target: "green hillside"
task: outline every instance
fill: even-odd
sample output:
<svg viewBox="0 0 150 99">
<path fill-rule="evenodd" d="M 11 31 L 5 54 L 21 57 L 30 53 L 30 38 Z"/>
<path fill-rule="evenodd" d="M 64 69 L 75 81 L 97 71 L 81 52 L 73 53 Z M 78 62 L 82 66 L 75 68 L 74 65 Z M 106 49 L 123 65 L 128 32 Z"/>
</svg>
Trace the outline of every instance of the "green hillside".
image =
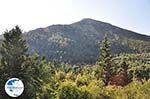
<svg viewBox="0 0 150 99">
<path fill-rule="evenodd" d="M 40 28 L 25 33 L 25 37 L 29 46 L 29 52 L 34 52 L 35 50 L 38 54 L 43 55 L 49 60 L 56 60 L 70 63 L 74 64 L 78 64 L 95 63 L 98 58 L 100 43 L 106 34 L 111 43 L 112 52 L 115 54 L 124 53 L 140 53 L 144 51 L 146 52 L 150 52 L 150 36 L 143 35 L 124 29 L 114 26 L 110 24 L 99 21 L 98 21 L 91 19 L 82 19 L 84 20 L 67 25 L 55 25 L 49 26 L 45 28 Z"/>
</svg>

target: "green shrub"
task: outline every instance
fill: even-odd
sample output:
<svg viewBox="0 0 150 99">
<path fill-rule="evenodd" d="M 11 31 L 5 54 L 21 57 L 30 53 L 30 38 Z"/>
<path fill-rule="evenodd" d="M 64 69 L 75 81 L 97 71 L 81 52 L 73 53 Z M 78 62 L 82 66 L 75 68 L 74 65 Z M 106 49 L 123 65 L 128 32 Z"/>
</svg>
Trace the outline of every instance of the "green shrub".
<svg viewBox="0 0 150 99">
<path fill-rule="evenodd" d="M 81 86 L 88 85 L 89 81 L 90 81 L 89 76 L 85 75 L 78 74 L 75 82 L 76 82 L 77 86 Z"/>
<path fill-rule="evenodd" d="M 72 81 L 67 80 L 63 82 L 62 82 L 59 87 L 58 89 L 57 96 L 58 99 L 90 99 L 89 96 L 90 98 L 90 93 L 89 95 L 88 91 L 82 89 L 82 90 L 78 88 L 76 84 Z"/>
<path fill-rule="evenodd" d="M 107 95 L 113 99 L 149 99 L 150 91 L 150 81 L 143 81 L 143 83 L 139 81 L 136 81 L 136 80 L 132 82 L 131 83 L 124 87 L 112 86 L 108 85 L 110 86 L 105 87 L 104 94 Z"/>
</svg>

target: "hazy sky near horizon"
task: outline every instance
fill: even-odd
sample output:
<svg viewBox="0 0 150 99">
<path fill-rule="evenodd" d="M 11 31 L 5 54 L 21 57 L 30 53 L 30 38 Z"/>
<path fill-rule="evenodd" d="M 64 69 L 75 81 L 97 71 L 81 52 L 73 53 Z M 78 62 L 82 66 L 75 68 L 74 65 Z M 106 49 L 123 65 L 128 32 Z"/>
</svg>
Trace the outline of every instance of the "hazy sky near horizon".
<svg viewBox="0 0 150 99">
<path fill-rule="evenodd" d="M 80 20 L 84 18 L 92 18 L 100 21 L 107 22 L 120 27 L 137 32 L 144 34 L 150 35 L 150 0 L 0 0 L 0 34 L 3 33 L 6 29 L 10 29 L 16 25 L 19 25 L 23 31 L 27 31 L 42 27 L 45 27 L 54 24 L 69 24 Z"/>
</svg>

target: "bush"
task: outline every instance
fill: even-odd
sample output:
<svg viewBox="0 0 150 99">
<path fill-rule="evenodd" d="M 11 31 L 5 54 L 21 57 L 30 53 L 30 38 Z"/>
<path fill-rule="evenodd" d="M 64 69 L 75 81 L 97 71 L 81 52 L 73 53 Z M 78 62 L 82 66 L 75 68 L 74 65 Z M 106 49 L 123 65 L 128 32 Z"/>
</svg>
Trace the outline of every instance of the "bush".
<svg viewBox="0 0 150 99">
<path fill-rule="evenodd" d="M 104 96 L 102 94 L 104 83 L 103 81 L 97 80 L 94 80 L 90 81 L 90 82 L 87 87 L 88 88 L 86 88 L 88 92 L 92 95 L 92 98 L 90 99 L 104 99 Z"/>
<path fill-rule="evenodd" d="M 76 82 L 77 86 L 81 86 L 88 85 L 90 78 L 89 80 L 89 76 L 78 74 L 75 82 Z"/>
<path fill-rule="evenodd" d="M 107 86 L 105 89 L 104 94 L 107 95 L 113 99 L 149 99 L 150 91 L 150 81 L 144 81 L 143 83 L 139 81 L 136 81 L 136 80 L 132 82 L 128 85 L 124 87 L 112 86 Z"/>
<path fill-rule="evenodd" d="M 57 96 L 58 99 L 91 99 L 89 98 L 90 96 L 90 95 L 87 91 L 82 89 L 82 90 L 78 88 L 76 84 L 72 81 L 71 81 L 65 80 L 67 81 L 62 82 L 59 87 L 58 89 Z"/>
</svg>

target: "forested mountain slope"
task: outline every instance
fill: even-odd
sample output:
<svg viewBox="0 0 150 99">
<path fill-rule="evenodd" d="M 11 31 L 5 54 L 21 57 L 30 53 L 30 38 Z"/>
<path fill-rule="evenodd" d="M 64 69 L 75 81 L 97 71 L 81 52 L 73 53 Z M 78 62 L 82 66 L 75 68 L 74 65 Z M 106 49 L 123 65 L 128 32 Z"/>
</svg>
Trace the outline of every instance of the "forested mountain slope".
<svg viewBox="0 0 150 99">
<path fill-rule="evenodd" d="M 135 53 L 139 53 L 144 51 L 146 52 L 150 52 L 150 36 L 143 35 L 127 30 L 111 25 L 111 24 L 98 21 L 91 19 L 87 18 L 73 24 L 65 25 L 55 25 L 49 26 L 45 28 L 39 28 L 25 33 L 25 37 L 29 45 L 29 49 L 31 53 L 35 51 L 41 55 L 45 55 L 46 56 L 48 60 L 57 60 L 70 63 L 93 63 L 97 60 L 99 53 L 99 43 L 104 37 L 106 34 L 112 45 L 112 52 L 115 53 L 130 53 L 134 52 Z"/>
</svg>

